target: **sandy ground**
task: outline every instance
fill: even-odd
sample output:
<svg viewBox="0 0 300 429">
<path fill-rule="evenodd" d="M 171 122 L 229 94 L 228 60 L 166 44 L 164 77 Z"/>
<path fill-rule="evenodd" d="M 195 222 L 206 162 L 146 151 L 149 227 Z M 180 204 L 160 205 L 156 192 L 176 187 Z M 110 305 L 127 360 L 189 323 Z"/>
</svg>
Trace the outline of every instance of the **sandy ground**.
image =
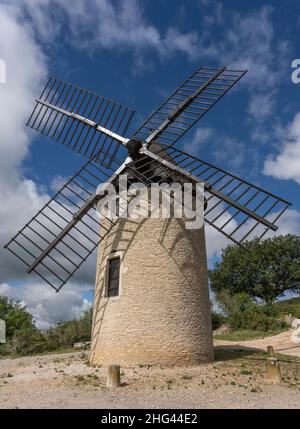
<svg viewBox="0 0 300 429">
<path fill-rule="evenodd" d="M 281 385 L 272 385 L 266 378 L 266 365 L 265 356 L 250 349 L 227 344 L 215 348 L 216 362 L 192 367 L 163 369 L 156 367 L 123 368 L 121 373 L 122 387 L 111 390 L 105 386 L 106 368 L 93 368 L 88 362 L 88 353 L 84 352 L 6 359 L 0 360 L 0 408 L 300 408 L 300 358 L 288 358 L 294 362 L 281 362 L 283 381 Z"/>
<path fill-rule="evenodd" d="M 228 341 L 215 340 L 215 345 L 232 345 L 248 347 L 262 350 L 266 351 L 268 345 L 273 346 L 275 352 L 292 356 L 300 357 L 300 333 L 296 336 L 296 330 L 290 330 L 281 333 L 277 335 L 265 338 L 247 341 L 238 342 Z M 298 344 L 292 341 L 292 334 L 294 334 L 296 340 L 298 340 Z"/>
</svg>

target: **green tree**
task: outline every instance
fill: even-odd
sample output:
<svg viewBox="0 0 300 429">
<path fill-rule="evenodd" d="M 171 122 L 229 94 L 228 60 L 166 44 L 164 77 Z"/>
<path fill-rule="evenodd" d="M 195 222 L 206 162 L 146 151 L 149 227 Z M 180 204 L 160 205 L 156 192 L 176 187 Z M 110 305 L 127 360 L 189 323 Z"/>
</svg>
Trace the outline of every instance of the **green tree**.
<svg viewBox="0 0 300 429">
<path fill-rule="evenodd" d="M 41 332 L 36 327 L 34 323 L 33 317 L 28 311 L 25 306 L 18 302 L 15 302 L 4 296 L 0 297 L 0 318 L 6 322 L 6 335 L 7 343 L 0 346 L 0 354 L 27 354 L 45 351 L 46 348 L 45 339 Z"/>
<path fill-rule="evenodd" d="M 22 304 L 8 299 L 7 297 L 0 297 L 0 319 L 5 320 L 7 331 L 7 343 L 0 345 L 0 354 L 9 355 L 27 355 L 56 350 L 67 347 L 72 347 L 75 342 L 82 341 L 89 341 L 91 337 L 92 319 L 92 307 L 84 312 L 80 319 L 72 320 L 59 323 L 45 331 L 41 331 L 37 329 L 34 323 L 33 317 Z"/>
<path fill-rule="evenodd" d="M 14 336 L 17 331 L 24 330 L 34 330 L 36 329 L 34 324 L 33 317 L 21 303 L 15 302 L 4 296 L 0 297 L 0 318 L 6 322 L 6 336 L 8 340 Z"/>
<path fill-rule="evenodd" d="M 213 270 L 208 271 L 212 290 L 216 293 L 226 290 L 232 295 L 244 292 L 255 299 L 260 298 L 266 303 L 272 303 L 278 298 L 289 291 L 298 293 L 300 290 L 300 237 L 293 235 L 288 235 L 267 239 L 259 243 L 255 240 L 245 243 L 246 249 L 242 249 L 237 246 L 229 246 L 223 251 L 221 261 L 216 263 Z"/>
</svg>

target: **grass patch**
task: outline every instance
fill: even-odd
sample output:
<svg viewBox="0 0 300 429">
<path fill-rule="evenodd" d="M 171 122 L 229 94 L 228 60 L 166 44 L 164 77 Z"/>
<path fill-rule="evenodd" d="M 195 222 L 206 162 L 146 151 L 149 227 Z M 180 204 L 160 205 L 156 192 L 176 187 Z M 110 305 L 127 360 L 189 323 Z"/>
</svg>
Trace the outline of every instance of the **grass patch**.
<svg viewBox="0 0 300 429">
<path fill-rule="evenodd" d="M 284 329 L 280 329 L 276 330 L 273 330 L 265 332 L 264 331 L 250 330 L 242 330 L 223 333 L 218 334 L 214 335 L 214 339 L 218 340 L 231 341 L 242 341 L 256 339 L 263 338 L 271 336 L 276 335 L 286 330 Z"/>
</svg>

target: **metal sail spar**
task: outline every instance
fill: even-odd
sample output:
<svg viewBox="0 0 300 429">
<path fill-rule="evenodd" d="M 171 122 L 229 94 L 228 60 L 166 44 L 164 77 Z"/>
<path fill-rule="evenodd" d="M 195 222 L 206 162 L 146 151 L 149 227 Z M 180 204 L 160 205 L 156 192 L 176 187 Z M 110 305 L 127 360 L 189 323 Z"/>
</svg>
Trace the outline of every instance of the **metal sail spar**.
<svg viewBox="0 0 300 429">
<path fill-rule="evenodd" d="M 156 147 L 155 154 L 146 149 L 143 150 L 144 155 L 129 165 L 130 169 L 146 183 L 150 185 L 151 182 L 161 183 L 166 182 L 171 183 L 182 178 L 186 181 L 204 181 L 205 195 L 208 206 L 205 212 L 205 221 L 235 243 L 241 245 L 244 241 L 254 238 L 261 239 L 268 231 L 276 231 L 278 220 L 291 204 L 283 199 L 222 169 L 179 150 L 169 146 L 161 146 L 160 148 Z"/>
<path fill-rule="evenodd" d="M 42 92 L 27 123 L 28 126 L 58 142 L 75 151 L 91 159 L 97 154 L 97 160 L 102 163 L 110 165 L 119 152 L 120 146 L 120 142 L 113 137 L 101 132 L 101 126 L 110 131 L 123 135 L 125 135 L 135 112 L 134 111 L 116 102 L 75 85 L 58 79 L 51 76 Z"/>
<path fill-rule="evenodd" d="M 246 72 L 246 70 L 234 70 L 223 68 L 216 68 L 200 67 L 166 98 L 161 104 L 143 123 L 135 132 L 134 136 L 149 143 L 153 141 L 168 145 L 173 145 L 210 109 L 239 81 Z"/>
<path fill-rule="evenodd" d="M 107 181 L 113 174 L 114 170 L 102 169 L 97 161 L 91 160 L 82 166 L 79 170 L 50 200 L 9 242 L 5 247 L 27 265 L 27 272 L 34 272 L 57 291 L 69 280 L 86 260 L 109 230 L 109 226 L 113 221 L 108 219 L 107 227 L 103 226 L 100 232 L 99 221 L 94 203 L 95 192 L 99 184 Z M 120 163 L 116 161 L 114 166 L 119 167 Z"/>
</svg>

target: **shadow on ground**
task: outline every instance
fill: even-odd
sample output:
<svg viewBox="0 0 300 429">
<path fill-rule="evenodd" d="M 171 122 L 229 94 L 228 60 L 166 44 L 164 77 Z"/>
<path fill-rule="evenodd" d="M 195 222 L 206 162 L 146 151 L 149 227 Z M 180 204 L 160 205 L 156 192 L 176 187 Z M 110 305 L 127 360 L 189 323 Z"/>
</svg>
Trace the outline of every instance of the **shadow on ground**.
<svg viewBox="0 0 300 429">
<path fill-rule="evenodd" d="M 248 347 L 244 346 L 236 345 L 224 346 L 226 345 L 222 346 L 216 346 L 214 347 L 215 359 L 216 362 L 228 361 L 230 360 L 244 358 L 253 356 L 258 354 L 263 355 L 267 354 L 261 351 L 263 350 Z"/>
</svg>

